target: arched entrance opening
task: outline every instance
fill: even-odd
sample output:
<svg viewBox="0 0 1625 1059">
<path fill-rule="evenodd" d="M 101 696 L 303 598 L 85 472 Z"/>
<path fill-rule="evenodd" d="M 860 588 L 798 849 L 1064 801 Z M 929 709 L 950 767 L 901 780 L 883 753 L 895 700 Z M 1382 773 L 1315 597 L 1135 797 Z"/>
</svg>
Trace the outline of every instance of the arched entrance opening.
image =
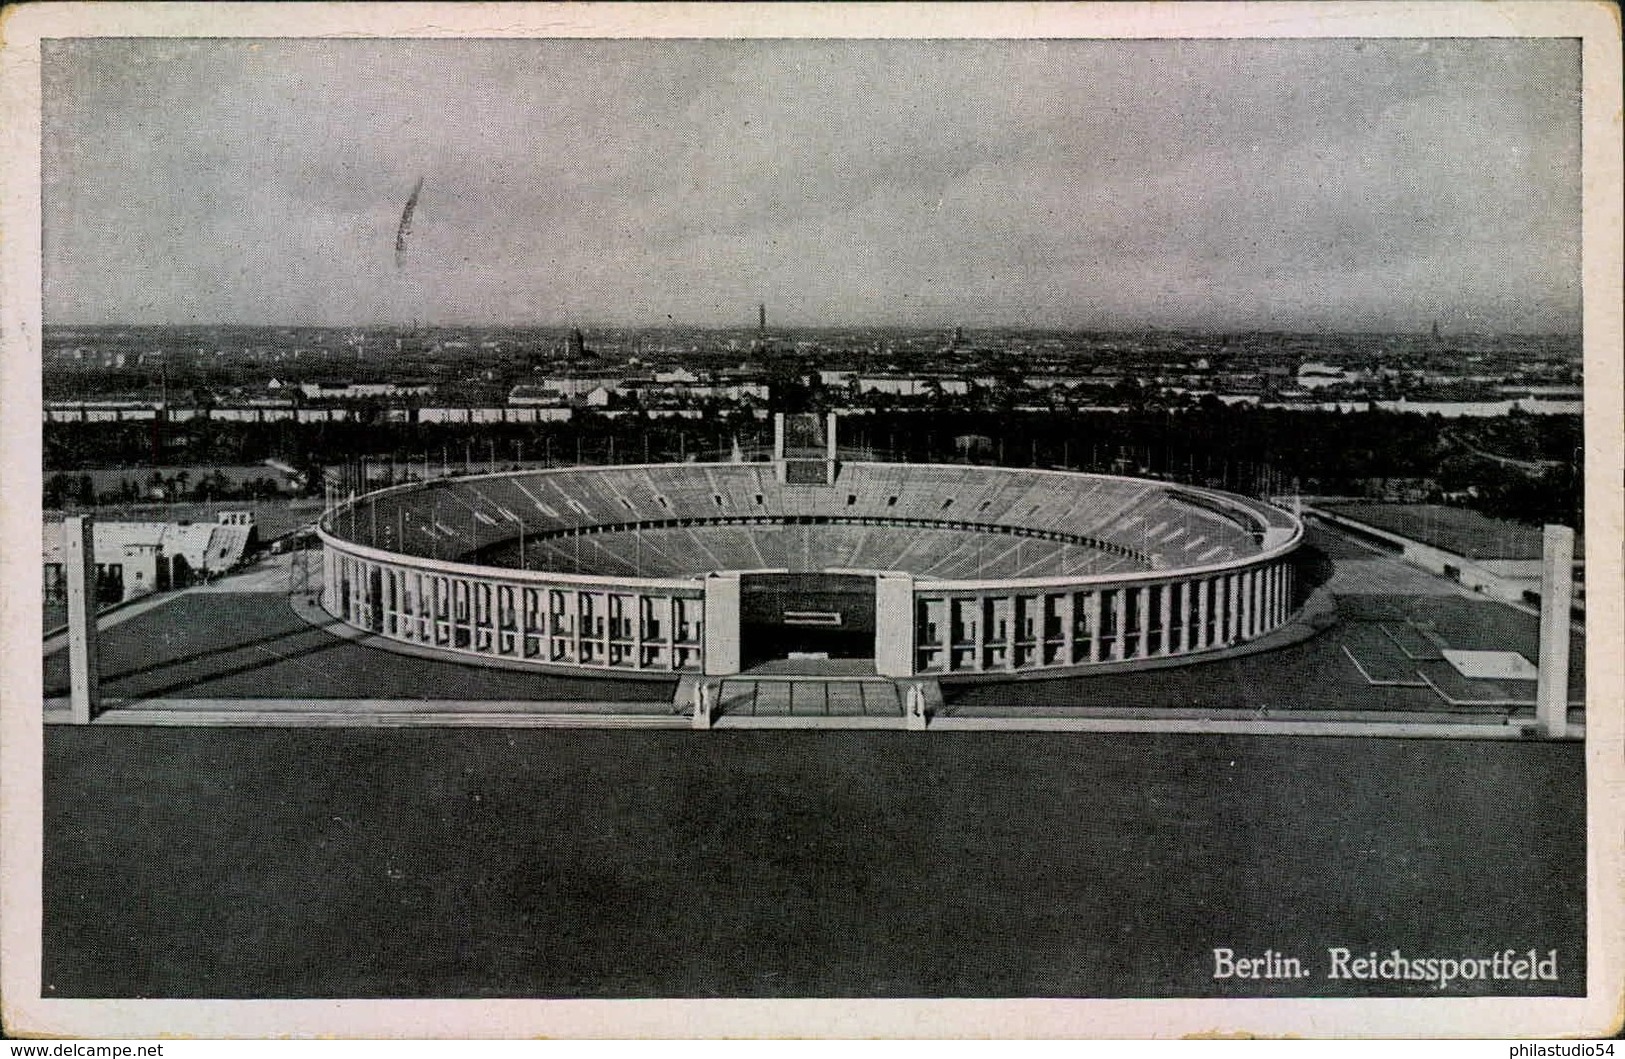
<svg viewBox="0 0 1625 1059">
<path fill-rule="evenodd" d="M 740 577 L 740 662 L 745 669 L 771 661 L 794 659 L 816 660 L 821 658 L 872 661 L 875 657 L 876 578 L 873 574 L 791 573 L 749 573 Z"/>
</svg>

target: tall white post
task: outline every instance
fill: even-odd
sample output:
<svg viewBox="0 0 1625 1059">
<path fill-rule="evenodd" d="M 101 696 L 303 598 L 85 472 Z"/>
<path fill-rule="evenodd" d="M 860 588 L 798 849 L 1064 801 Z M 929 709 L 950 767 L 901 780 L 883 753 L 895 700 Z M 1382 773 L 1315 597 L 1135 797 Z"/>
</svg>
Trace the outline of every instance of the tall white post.
<svg viewBox="0 0 1625 1059">
<path fill-rule="evenodd" d="M 71 516 L 64 520 L 62 528 L 68 597 L 69 629 L 70 712 L 73 724 L 89 724 L 100 709 L 99 665 L 99 647 L 97 623 L 97 568 L 95 558 L 93 517 Z"/>
<path fill-rule="evenodd" d="M 1572 573 L 1574 531 L 1568 527 L 1548 524 L 1544 527 L 1539 654 L 1536 705 L 1536 717 L 1539 734 L 1546 738 L 1558 738 L 1565 734 L 1567 727 L 1568 676 L 1570 649 L 1570 613 L 1572 601 Z"/>
</svg>

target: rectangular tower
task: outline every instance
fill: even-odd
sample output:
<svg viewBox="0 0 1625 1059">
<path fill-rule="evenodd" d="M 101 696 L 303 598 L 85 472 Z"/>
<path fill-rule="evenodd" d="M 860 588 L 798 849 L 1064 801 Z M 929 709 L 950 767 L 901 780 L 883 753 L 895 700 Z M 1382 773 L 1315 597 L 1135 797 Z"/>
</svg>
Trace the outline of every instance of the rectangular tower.
<svg viewBox="0 0 1625 1059">
<path fill-rule="evenodd" d="M 836 445 L 837 417 L 833 412 L 822 418 L 815 413 L 777 413 L 775 417 L 774 456 L 778 480 L 791 485 L 833 485 L 837 472 Z"/>
</svg>

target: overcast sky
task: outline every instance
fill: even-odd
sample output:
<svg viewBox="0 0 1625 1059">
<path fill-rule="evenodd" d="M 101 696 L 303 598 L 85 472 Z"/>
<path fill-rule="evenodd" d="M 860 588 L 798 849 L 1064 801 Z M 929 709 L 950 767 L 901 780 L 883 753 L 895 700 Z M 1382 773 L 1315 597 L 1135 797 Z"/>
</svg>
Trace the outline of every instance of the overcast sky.
<svg viewBox="0 0 1625 1059">
<path fill-rule="evenodd" d="M 1573 41 L 983 42 L 233 41 L 48 42 L 45 58 L 45 310 L 47 322 L 354 324 L 388 321 L 736 325 L 753 321 L 758 300 L 784 325 L 859 324 L 1374 329 L 1579 330 L 1579 50 Z M 396 265 L 394 234 L 406 198 L 419 175 L 425 181 L 403 266 Z"/>
</svg>

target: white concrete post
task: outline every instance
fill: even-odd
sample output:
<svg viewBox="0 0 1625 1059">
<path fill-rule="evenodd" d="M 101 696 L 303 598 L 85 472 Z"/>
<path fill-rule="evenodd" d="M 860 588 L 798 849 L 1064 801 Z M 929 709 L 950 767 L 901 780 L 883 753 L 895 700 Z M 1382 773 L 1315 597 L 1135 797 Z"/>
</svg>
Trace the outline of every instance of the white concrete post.
<svg viewBox="0 0 1625 1059">
<path fill-rule="evenodd" d="M 69 634 L 70 708 L 72 723 L 89 724 L 100 709 L 99 663 L 99 641 L 97 625 L 97 572 L 94 543 L 94 519 L 89 516 L 71 516 L 63 520 L 62 531 L 68 599 Z"/>
<path fill-rule="evenodd" d="M 1567 713 L 1574 530 L 1557 524 L 1544 526 L 1539 656 L 1537 684 L 1536 715 L 1539 734 L 1546 738 L 1558 738 L 1565 734 L 1567 727 Z"/>
<path fill-rule="evenodd" d="M 928 721 L 923 687 L 919 684 L 910 682 L 904 685 L 905 721 L 907 730 L 926 731 Z"/>
<path fill-rule="evenodd" d="M 698 730 L 709 729 L 712 725 L 712 697 L 709 685 L 703 679 L 696 682 L 694 689 L 694 703 L 691 718 L 691 728 Z"/>
</svg>

